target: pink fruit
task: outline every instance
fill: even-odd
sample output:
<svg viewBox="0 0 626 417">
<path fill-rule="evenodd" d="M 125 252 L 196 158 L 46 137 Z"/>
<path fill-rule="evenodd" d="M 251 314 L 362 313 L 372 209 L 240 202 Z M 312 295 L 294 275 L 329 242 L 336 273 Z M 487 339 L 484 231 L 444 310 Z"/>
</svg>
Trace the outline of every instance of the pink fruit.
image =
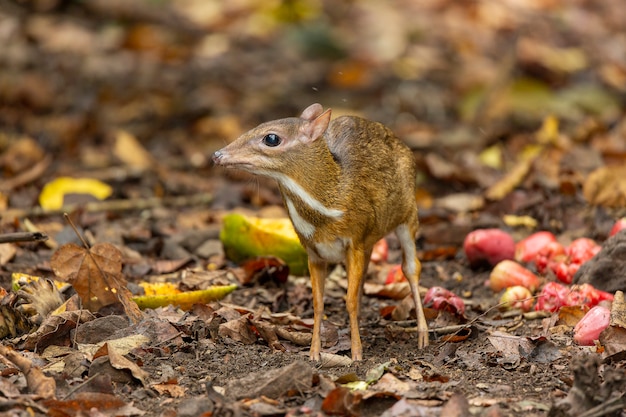
<svg viewBox="0 0 626 417">
<path fill-rule="evenodd" d="M 565 301 L 569 292 L 569 288 L 556 282 L 550 282 L 545 284 L 537 298 L 537 302 L 535 306 L 535 311 L 540 311 L 557 312 L 565 303 Z"/>
<path fill-rule="evenodd" d="M 406 280 L 401 268 L 401 265 L 394 265 L 389 271 L 386 278 L 385 283 L 385 284 L 389 284 L 402 282 Z"/>
<path fill-rule="evenodd" d="M 565 248 L 558 242 L 554 241 L 549 243 L 540 250 L 535 256 L 534 261 L 538 272 L 542 274 L 546 271 L 550 264 L 554 262 L 561 257 L 565 258 Z"/>
<path fill-rule="evenodd" d="M 591 259 L 601 250 L 601 246 L 591 239 L 587 238 L 580 238 L 575 240 L 567 247 L 566 252 L 569 258 L 571 263 L 576 263 L 581 264 Z"/>
<path fill-rule="evenodd" d="M 530 235 L 516 244 L 515 249 L 515 259 L 519 262 L 529 262 L 534 261 L 536 257 L 544 247 L 545 248 L 548 244 L 556 242 L 556 237 L 551 232 L 545 231 L 541 231 Z"/>
<path fill-rule="evenodd" d="M 549 260 L 548 266 L 555 274 L 560 281 L 567 284 L 571 283 L 575 274 L 582 265 L 596 255 L 602 248 L 591 239 L 587 238 L 580 238 L 573 241 L 565 250 L 565 256 L 554 256 Z"/>
<path fill-rule="evenodd" d="M 497 292 L 503 289 L 519 285 L 529 289 L 532 293 L 539 287 L 540 281 L 538 277 L 530 271 L 514 261 L 510 260 L 503 260 L 495 266 L 490 275 L 489 280 L 489 284 L 492 290 Z"/>
<path fill-rule="evenodd" d="M 594 341 L 599 339 L 600 333 L 610 325 L 610 310 L 603 306 L 595 306 L 589 310 L 577 324 L 574 328 L 574 340 L 579 344 L 585 346 L 590 346 L 594 345 Z"/>
<path fill-rule="evenodd" d="M 505 259 L 513 259 L 515 252 L 515 244 L 513 238 L 507 233 L 498 229 L 480 229 L 469 233 L 464 240 L 464 251 L 471 266 L 474 267 L 487 263 L 492 266 Z"/>
<path fill-rule="evenodd" d="M 506 310 L 516 308 L 520 309 L 525 312 L 530 311 L 534 302 L 531 292 L 526 288 L 522 286 L 514 286 L 506 289 L 502 295 L 500 299 L 500 303 L 502 308 Z"/>
<path fill-rule="evenodd" d="M 623 218 L 619 219 L 618 219 L 613 226 L 609 233 L 609 236 L 612 236 L 616 234 L 620 231 L 626 228 L 626 217 Z"/>
<path fill-rule="evenodd" d="M 610 293 L 596 289 L 590 284 L 575 285 L 570 288 L 556 282 L 550 282 L 544 286 L 538 296 L 535 310 L 540 311 L 546 311 L 553 312 L 557 311 L 564 306 L 582 306 L 593 307 L 602 301 L 607 300 L 612 301 L 614 296 Z"/>
<path fill-rule="evenodd" d="M 374 245 L 371 256 L 371 261 L 376 264 L 379 264 L 387 261 L 388 257 L 388 244 L 385 238 L 382 238 Z"/>
<path fill-rule="evenodd" d="M 572 306 L 579 306 L 584 305 L 588 307 L 594 307 L 600 302 L 605 300 L 612 301 L 614 297 L 613 294 L 598 290 L 589 284 L 583 284 L 581 285 L 576 285 L 572 286 L 565 299 L 565 305 Z"/>
<path fill-rule="evenodd" d="M 442 287 L 431 287 L 424 296 L 424 305 L 438 310 L 448 311 L 452 313 L 461 315 L 464 314 L 465 309 L 465 305 L 462 299 L 450 291 Z"/>
</svg>

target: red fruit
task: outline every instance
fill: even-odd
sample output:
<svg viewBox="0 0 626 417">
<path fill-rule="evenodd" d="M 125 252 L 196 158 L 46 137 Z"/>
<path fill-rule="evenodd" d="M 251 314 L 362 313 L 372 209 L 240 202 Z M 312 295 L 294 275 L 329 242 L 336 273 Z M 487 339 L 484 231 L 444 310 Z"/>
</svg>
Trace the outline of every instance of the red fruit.
<svg viewBox="0 0 626 417">
<path fill-rule="evenodd" d="M 547 311 L 554 312 L 563 306 L 582 306 L 593 307 L 602 301 L 607 300 L 612 301 L 614 296 L 610 293 L 596 289 L 590 284 L 575 285 L 570 288 L 556 282 L 550 282 L 543 287 L 538 297 L 535 310 L 540 311 Z"/>
<path fill-rule="evenodd" d="M 465 310 L 465 305 L 462 299 L 450 291 L 442 287 L 431 287 L 424 296 L 424 305 L 438 310 L 448 311 L 452 313 L 462 315 Z"/>
<path fill-rule="evenodd" d="M 624 229 L 626 229 L 626 217 L 625 217 L 616 221 L 609 233 L 609 236 L 612 236 L 616 234 L 620 231 Z"/>
<path fill-rule="evenodd" d="M 599 339 L 600 333 L 610 325 L 610 310 L 603 306 L 595 306 L 587 312 L 574 328 L 574 340 L 579 344 L 585 346 L 590 346 L 594 345 L 594 341 Z"/>
<path fill-rule="evenodd" d="M 506 289 L 502 295 L 500 299 L 501 308 L 507 310 L 515 308 L 521 309 L 522 311 L 526 312 L 530 311 L 534 301 L 532 297 L 532 293 L 526 288 L 522 286 L 514 286 Z"/>
<path fill-rule="evenodd" d="M 401 268 L 401 265 L 394 265 L 389 271 L 386 278 L 385 283 L 385 284 L 389 284 L 402 282 L 406 280 Z"/>
<path fill-rule="evenodd" d="M 535 311 L 540 311 L 557 312 L 565 303 L 565 301 L 570 290 L 565 286 L 556 282 L 550 282 L 545 284 L 537 298 L 537 302 L 535 306 Z"/>
<path fill-rule="evenodd" d="M 582 264 L 594 257 L 602 248 L 591 239 L 587 238 L 580 238 L 573 241 L 565 250 L 565 256 L 555 256 L 550 260 L 548 265 L 556 275 L 557 279 L 567 284 L 571 283 L 575 274 Z"/>
<path fill-rule="evenodd" d="M 561 244 L 556 241 L 549 243 L 540 250 L 536 255 L 534 259 L 535 264 L 538 272 L 542 274 L 544 273 L 550 264 L 560 257 L 566 258 L 565 252 L 565 248 Z"/>
<path fill-rule="evenodd" d="M 581 285 L 576 285 L 572 286 L 565 300 L 565 305 L 572 306 L 579 306 L 584 305 L 590 307 L 594 307 L 601 301 L 607 300 L 612 301 L 614 296 L 610 293 L 595 289 L 591 284 L 583 284 Z"/>
<path fill-rule="evenodd" d="M 530 271 L 514 261 L 508 260 L 503 260 L 495 266 L 490 275 L 489 280 L 489 284 L 492 290 L 497 292 L 506 288 L 518 285 L 522 286 L 533 292 L 539 287 L 540 282 L 539 278 Z"/>
<path fill-rule="evenodd" d="M 379 264 L 387 261 L 388 257 L 388 244 L 385 238 L 382 238 L 374 245 L 371 256 L 371 261 L 376 264 Z"/>
<path fill-rule="evenodd" d="M 513 238 L 507 233 L 498 229 L 480 229 L 469 233 L 464 240 L 464 251 L 471 266 L 476 267 L 486 262 L 492 266 L 503 260 L 514 258 L 515 250 L 515 244 Z"/>
<path fill-rule="evenodd" d="M 551 232 L 545 231 L 541 231 L 530 235 L 516 244 L 515 249 L 515 259 L 519 262 L 529 262 L 535 260 L 537 256 L 542 250 L 544 248 L 551 243 L 556 243 L 556 237 Z"/>
<path fill-rule="evenodd" d="M 599 252 L 602 248 L 596 242 L 591 239 L 587 238 L 580 238 L 575 240 L 570 244 L 566 250 L 566 253 L 570 259 L 570 263 L 576 263 L 581 264 L 589 260 Z"/>
</svg>

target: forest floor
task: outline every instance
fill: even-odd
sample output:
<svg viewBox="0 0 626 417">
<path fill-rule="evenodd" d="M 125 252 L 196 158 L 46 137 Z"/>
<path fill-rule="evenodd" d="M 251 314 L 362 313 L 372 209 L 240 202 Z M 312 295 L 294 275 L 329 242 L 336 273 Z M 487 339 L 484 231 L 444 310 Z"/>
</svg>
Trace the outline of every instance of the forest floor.
<svg viewBox="0 0 626 417">
<path fill-rule="evenodd" d="M 304 416 L 309 415 L 386 416 L 623 416 L 626 360 L 615 333 L 593 346 L 579 346 L 572 338 L 574 324 L 566 314 L 499 310 L 499 294 L 486 286 L 490 268 L 471 269 L 462 248 L 465 235 L 478 228 L 500 228 L 519 240 L 538 230 L 551 231 L 564 246 L 583 236 L 603 245 L 615 220 L 626 215 L 626 33 L 626 10 L 619 0 L 580 2 L 550 0 L 457 2 L 367 1 L 207 2 L 203 0 L 133 1 L 0 0 L 0 233 L 43 232 L 48 241 L 0 244 L 0 286 L 8 292 L 1 304 L 0 412 L 4 415 Z M 423 264 L 421 287 L 445 286 L 464 300 L 466 311 L 458 316 L 429 309 L 430 345 L 418 350 L 414 320 L 392 320 L 389 312 L 402 303 L 404 289 L 383 289 L 389 270 L 400 261 L 399 243 L 390 235 L 388 259 L 370 264 L 360 323 L 364 360 L 352 363 L 345 298 L 346 278 L 340 265 L 326 282 L 323 358 L 311 363 L 308 353 L 313 312 L 309 277 L 281 274 L 281 261 L 269 260 L 271 266 L 236 263 L 225 255 L 220 238 L 223 217 L 234 212 L 273 218 L 286 216 L 276 184 L 269 180 L 212 166 L 211 154 L 260 122 L 296 115 L 314 101 L 333 108 L 333 115 L 355 114 L 387 124 L 413 150 L 418 166 L 418 200 L 421 226 L 416 244 Z M 211 289 L 213 285 L 236 284 L 238 288 L 220 300 L 197 304 L 184 310 L 170 306 L 133 312 L 129 306 L 102 305 L 86 300 L 53 317 L 34 317 L 17 305 L 31 299 L 10 290 L 17 274 L 59 279 L 59 252 L 70 242 L 81 255 L 79 234 L 94 248 L 109 242 L 117 249 L 102 262 L 136 295 L 142 283 L 168 282 L 183 291 Z M 617 258 L 602 290 L 626 290 L 626 270 Z M 104 284 L 78 268 L 69 281 L 87 278 L 84 285 L 96 293 Z M 60 176 L 99 180 L 87 186 L 53 184 Z M 54 289 L 38 289 L 54 300 L 59 300 Z M 74 289 L 65 288 L 60 299 L 70 298 Z M 556 279 L 544 273 L 542 283 Z"/>
</svg>

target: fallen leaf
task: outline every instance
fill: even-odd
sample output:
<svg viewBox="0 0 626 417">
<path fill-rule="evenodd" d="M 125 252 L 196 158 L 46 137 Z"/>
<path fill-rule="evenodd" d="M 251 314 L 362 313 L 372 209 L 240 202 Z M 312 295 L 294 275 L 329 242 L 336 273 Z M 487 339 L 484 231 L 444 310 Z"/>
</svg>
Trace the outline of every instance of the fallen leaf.
<svg viewBox="0 0 626 417">
<path fill-rule="evenodd" d="M 172 398 L 183 398 L 186 394 L 185 388 L 177 384 L 164 383 L 162 384 L 155 384 L 150 387 L 158 392 L 161 396 L 166 395 Z"/>
<path fill-rule="evenodd" d="M 540 154 L 543 148 L 540 146 L 529 146 L 520 157 L 512 169 L 501 179 L 486 190 L 485 197 L 490 200 L 501 200 L 521 183 L 528 173 L 534 161 Z"/>
<path fill-rule="evenodd" d="M 591 204 L 617 208 L 626 206 L 626 166 L 617 165 L 615 166 L 607 166 L 599 168 L 588 175 L 583 185 L 583 194 L 586 200 Z"/>
<path fill-rule="evenodd" d="M 150 154 L 139 142 L 135 137 L 128 132 L 120 129 L 115 136 L 115 142 L 113 150 L 113 154 L 125 164 L 130 167 L 145 170 L 153 166 L 155 162 Z"/>
<path fill-rule="evenodd" d="M 127 404 L 117 395 L 94 392 L 82 392 L 72 395 L 71 399 L 63 400 L 49 400 L 42 402 L 49 409 L 50 415 L 67 416 L 75 416 L 82 415 L 92 410 L 97 410 L 98 415 L 109 416 L 121 416 L 142 415 L 144 412 L 133 407 L 129 404 Z"/>
<path fill-rule="evenodd" d="M 60 210 L 63 206 L 65 196 L 69 194 L 87 194 L 94 197 L 99 200 L 104 200 L 112 194 L 113 190 L 109 185 L 95 179 L 87 178 L 81 178 L 59 177 L 45 185 L 40 193 L 39 200 L 41 207 L 47 210 Z"/>
<path fill-rule="evenodd" d="M 325 413 L 330 415 L 353 416 L 361 416 L 362 394 L 358 392 L 354 392 L 348 388 L 342 387 L 337 387 L 328 393 L 322 404 L 321 408 Z"/>
<path fill-rule="evenodd" d="M 138 307 L 131 299 L 130 293 L 126 287 L 126 281 L 122 274 L 121 252 L 114 246 L 108 243 L 99 243 L 88 249 L 70 243 L 63 246 L 52 255 L 50 264 L 56 276 L 61 280 L 69 282 L 82 300 L 84 306 L 91 311 L 97 311 L 103 307 L 117 302 L 121 302 L 127 315 L 135 324 L 141 320 L 142 314 Z"/>
<path fill-rule="evenodd" d="M 149 375 L 133 362 L 125 357 L 116 349 L 108 343 L 104 343 L 102 347 L 94 355 L 94 359 L 100 356 L 108 356 L 109 361 L 114 368 L 120 370 L 129 370 L 135 379 L 139 380 L 143 386 L 146 386 L 146 380 Z"/>
<path fill-rule="evenodd" d="M 132 298 L 139 308 L 143 309 L 150 308 L 154 309 L 160 307 L 171 305 L 179 307 L 184 310 L 189 310 L 195 304 L 205 304 L 214 301 L 220 300 L 239 287 L 234 284 L 231 285 L 215 286 L 202 290 L 183 292 L 172 294 L 151 295 L 137 296 Z"/>
<path fill-rule="evenodd" d="M 0 355 L 7 359 L 17 367 L 25 376 L 29 390 L 39 398 L 48 399 L 55 398 L 56 388 L 56 383 L 53 377 L 45 376 L 39 367 L 35 366 L 31 360 L 24 357 L 8 346 L 0 345 Z"/>
</svg>

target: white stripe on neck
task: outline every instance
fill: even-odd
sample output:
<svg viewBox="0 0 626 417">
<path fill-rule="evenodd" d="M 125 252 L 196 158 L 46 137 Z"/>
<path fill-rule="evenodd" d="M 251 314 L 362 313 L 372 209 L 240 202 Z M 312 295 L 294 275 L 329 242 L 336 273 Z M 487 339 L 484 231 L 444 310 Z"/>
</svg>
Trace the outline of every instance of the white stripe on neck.
<svg viewBox="0 0 626 417">
<path fill-rule="evenodd" d="M 263 171 L 263 174 L 275 179 L 287 189 L 298 197 L 313 210 L 327 217 L 336 218 L 340 218 L 343 214 L 342 210 L 328 208 L 312 196 L 296 182 L 286 175 L 280 173 L 268 171 Z"/>
<path fill-rule="evenodd" d="M 286 197 L 285 196 L 285 200 L 290 217 L 293 224 L 296 230 L 302 234 L 305 238 L 310 239 L 313 235 L 315 231 L 315 227 L 300 216 L 290 198 Z"/>
</svg>

